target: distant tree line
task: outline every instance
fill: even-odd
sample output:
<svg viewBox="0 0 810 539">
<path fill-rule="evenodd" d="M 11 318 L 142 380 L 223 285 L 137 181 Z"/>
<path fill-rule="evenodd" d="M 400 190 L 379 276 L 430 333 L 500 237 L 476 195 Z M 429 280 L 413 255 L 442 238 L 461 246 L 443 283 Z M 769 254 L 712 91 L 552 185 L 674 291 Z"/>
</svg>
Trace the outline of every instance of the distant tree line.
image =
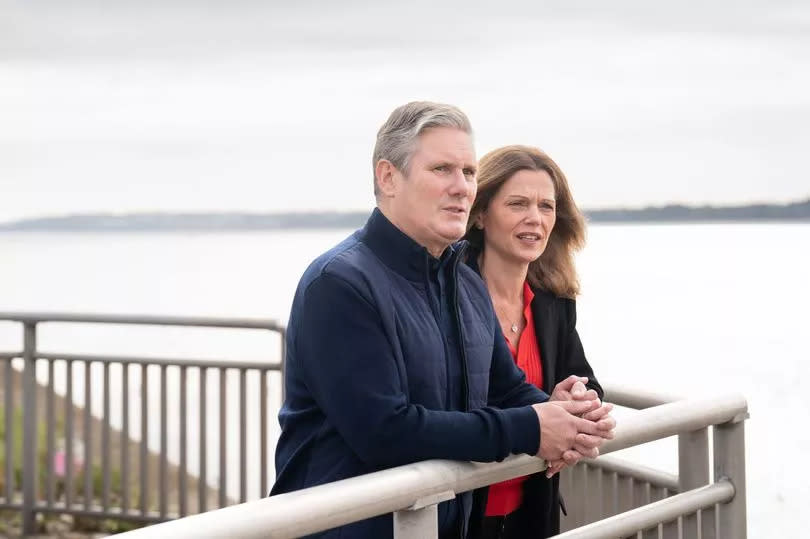
<svg viewBox="0 0 810 539">
<path fill-rule="evenodd" d="M 0 225 L 0 231 L 206 231 L 248 230 L 356 228 L 363 225 L 370 211 L 341 212 L 312 211 L 259 214 L 241 213 L 142 213 L 117 215 L 107 214 L 74 215 L 23 220 Z M 776 204 L 757 204 L 725 207 L 673 205 L 635 209 L 597 209 L 584 211 L 590 222 L 691 222 L 782 221 L 810 221 L 810 199 L 804 201 L 780 205 Z"/>
</svg>

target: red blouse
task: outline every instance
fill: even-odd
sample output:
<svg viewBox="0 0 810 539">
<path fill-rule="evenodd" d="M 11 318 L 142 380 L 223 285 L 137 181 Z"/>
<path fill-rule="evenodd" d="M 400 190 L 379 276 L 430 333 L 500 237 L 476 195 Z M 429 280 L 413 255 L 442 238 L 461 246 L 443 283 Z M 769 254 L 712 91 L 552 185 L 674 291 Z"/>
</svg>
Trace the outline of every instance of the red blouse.
<svg viewBox="0 0 810 539">
<path fill-rule="evenodd" d="M 538 387 L 542 387 L 543 379 L 540 351 L 536 336 L 533 317 L 530 305 L 534 295 L 528 283 L 524 281 L 524 316 L 526 320 L 526 325 L 519 339 L 517 351 L 506 338 L 510 350 L 519 368 L 524 371 L 528 382 Z M 525 477 L 518 477 L 499 483 L 490 486 L 485 516 L 503 516 L 511 513 L 520 507 L 523 495 L 522 487 Z"/>
</svg>

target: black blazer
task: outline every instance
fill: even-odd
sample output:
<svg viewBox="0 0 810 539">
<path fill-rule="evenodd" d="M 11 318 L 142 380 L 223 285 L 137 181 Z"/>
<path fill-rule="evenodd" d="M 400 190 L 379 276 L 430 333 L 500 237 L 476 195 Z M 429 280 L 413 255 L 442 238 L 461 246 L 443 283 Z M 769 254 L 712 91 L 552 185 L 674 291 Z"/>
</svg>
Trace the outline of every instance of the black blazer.
<svg viewBox="0 0 810 539">
<path fill-rule="evenodd" d="M 543 390 L 550 395 L 557 384 L 572 374 L 589 377 L 588 387 L 595 390 L 602 400 L 603 390 L 585 356 L 582 344 L 576 329 L 576 304 L 574 300 L 558 297 L 544 290 L 532 287 L 535 296 L 531 304 L 543 371 Z M 549 480 L 542 472 L 529 476 L 523 484 L 524 494 L 522 506 L 514 516 L 519 533 L 517 537 L 543 538 L 558 534 L 560 525 L 559 473 Z M 469 539 L 478 538 L 480 522 L 483 518 L 487 500 L 488 488 L 475 490 L 473 510 L 471 517 Z M 467 263 L 480 274 L 475 257 L 470 257 Z"/>
</svg>

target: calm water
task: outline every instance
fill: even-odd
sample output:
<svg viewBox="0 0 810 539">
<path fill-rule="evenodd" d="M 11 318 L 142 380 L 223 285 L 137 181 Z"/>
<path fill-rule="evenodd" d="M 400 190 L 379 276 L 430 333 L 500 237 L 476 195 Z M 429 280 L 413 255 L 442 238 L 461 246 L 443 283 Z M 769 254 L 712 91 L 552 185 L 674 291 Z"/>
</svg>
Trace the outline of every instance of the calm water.
<svg viewBox="0 0 810 539">
<path fill-rule="evenodd" d="M 810 523 L 804 502 L 810 495 L 810 470 L 796 459 L 806 455 L 810 440 L 806 427 L 810 404 L 801 387 L 810 374 L 810 334 L 807 313 L 810 302 L 810 224 L 737 224 L 733 225 L 615 225 L 590 227 L 588 248 L 578 258 L 583 285 L 578 326 L 592 365 L 601 379 L 684 395 L 739 391 L 748 397 L 751 417 L 747 425 L 749 520 L 750 537 L 800 536 Z M 0 234 L 0 312 L 17 310 L 262 317 L 285 321 L 299 275 L 313 257 L 345 236 L 348 231 L 310 231 L 215 234 Z M 278 359 L 278 339 L 260 332 L 137 328 L 96 328 L 48 324 L 41 329 L 39 344 L 41 350 L 260 360 Z M 674 473 L 678 470 L 674 443 L 666 441 L 633 450 L 630 456 Z M 19 326 L 0 323 L 0 349 L 20 348 Z M 212 447 L 208 472 L 215 475 L 218 457 Z M 229 436 L 229 451 L 238 451 L 238 436 Z M 229 491 L 236 492 L 236 470 L 230 472 Z M 251 475 L 250 495 L 258 494 L 258 481 Z M 199 442 L 197 433 L 190 432 L 190 448 Z M 158 448 L 156 433 L 149 433 L 150 444 Z M 194 455 L 189 455 L 192 470 L 197 466 Z"/>
</svg>

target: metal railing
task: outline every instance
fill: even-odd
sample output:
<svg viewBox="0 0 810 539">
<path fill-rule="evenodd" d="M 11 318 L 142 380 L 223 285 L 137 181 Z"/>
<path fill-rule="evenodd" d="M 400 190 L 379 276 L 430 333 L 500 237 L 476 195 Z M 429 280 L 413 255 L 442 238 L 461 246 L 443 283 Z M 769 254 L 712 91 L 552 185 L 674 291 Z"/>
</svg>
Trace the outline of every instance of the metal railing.
<svg viewBox="0 0 810 539">
<path fill-rule="evenodd" d="M 437 538 L 437 504 L 459 493 L 507 479 L 540 471 L 545 467 L 541 460 L 524 455 L 510 457 L 500 463 L 473 463 L 436 460 L 417 463 L 213 511 L 122 534 L 122 539 L 151 539 L 159 537 L 234 538 L 294 538 L 384 514 L 393 513 L 394 538 L 398 539 Z M 613 538 L 636 534 L 664 537 L 715 537 L 741 539 L 746 537 L 745 477 L 743 428 L 748 405 L 740 394 L 679 401 L 646 408 L 623 420 L 616 431 L 616 438 L 603 446 L 602 454 L 683 433 L 700 432 L 714 425 L 714 482 L 690 488 L 676 495 L 561 534 L 560 538 Z M 717 512 L 716 529 L 693 534 L 683 526 L 663 526 L 685 516 L 708 510 Z M 661 476 L 667 488 L 676 486 L 669 477 Z"/>
<path fill-rule="evenodd" d="M 280 335 L 279 358 L 284 354 L 284 327 L 266 320 L 19 313 L 0 313 L 0 320 L 23 324 L 23 351 L 0 353 L 0 403 L 5 431 L 0 509 L 20 510 L 25 534 L 33 532 L 37 513 L 58 513 L 156 523 L 200 512 L 204 513 L 132 532 L 137 537 L 293 537 L 388 513 L 394 513 L 395 538 L 436 536 L 436 504 L 460 492 L 544 469 L 541 461 L 525 455 L 490 464 L 428 461 L 206 513 L 205 510 L 265 496 L 268 490 L 268 452 L 273 450 L 268 431 L 268 410 L 282 401 L 269 403 L 268 374 L 282 369 L 281 361 L 267 363 L 143 357 L 47 353 L 37 350 L 37 326 L 45 323 L 124 324 L 269 330 Z M 608 385 L 606 400 L 641 411 L 621 420 L 616 439 L 603 446 L 603 454 L 661 438 L 678 435 L 679 475 L 668 474 L 611 456 L 604 456 L 563 471 L 561 486 L 570 513 L 563 521 L 563 537 L 612 537 L 636 535 L 641 538 L 745 537 L 744 398 L 736 396 L 688 400 Z M 238 439 L 238 487 L 228 490 L 229 431 Z M 228 397 L 238 401 L 238 428 L 228 421 Z M 15 420 L 22 414 L 22 449 L 16 457 Z M 199 448 L 189 445 L 189 425 L 199 433 Z M 246 462 L 247 446 L 260 452 L 259 462 Z M 116 400 L 121 412 L 118 426 L 110 419 Z M 150 445 L 148 434 L 159 427 L 159 442 Z M 174 461 L 169 461 L 169 442 L 179 445 Z M 259 483 L 253 494 L 246 490 L 247 479 Z M 210 475 L 208 462 L 217 452 L 218 458 Z M 190 465 L 187 457 L 197 455 L 198 466 Z M 175 426 L 166 418 L 174 413 L 178 419 Z M 260 434 L 249 445 L 247 433 Z M 61 472 L 56 458 L 61 450 L 63 459 Z M 714 454 L 710 460 L 710 442 L 713 438 Z M 141 402 L 131 407 L 130 397 Z"/>
<path fill-rule="evenodd" d="M 182 317 L 85 315 L 42 313 L 0 313 L 0 321 L 20 323 L 23 330 L 23 351 L 0 353 L 2 405 L 5 436 L 3 449 L 5 457 L 0 509 L 19 510 L 24 534 L 34 533 L 36 513 L 58 513 L 154 523 L 247 500 L 247 472 L 248 431 L 258 434 L 258 453 L 258 489 L 262 497 L 268 492 L 268 451 L 274 448 L 268 434 L 268 379 L 270 371 L 281 371 L 285 328 L 270 320 Z M 280 334 L 279 361 L 260 362 L 73 354 L 43 352 L 37 349 L 37 327 L 43 323 L 65 323 L 200 327 L 263 330 Z M 228 496 L 228 433 L 235 428 L 228 420 L 228 400 L 238 398 L 239 465 L 238 494 Z M 209 443 L 214 436 L 219 456 L 218 476 L 208 477 Z M 190 417 L 196 419 L 193 426 L 200 442 L 196 452 L 190 450 L 188 440 Z M 150 429 L 159 424 L 159 449 L 149 447 Z M 112 404 L 120 406 L 120 428 L 114 428 L 110 417 Z M 15 438 L 15 424 L 22 410 L 22 447 Z M 169 442 L 178 445 L 178 462 L 169 463 Z M 209 412 L 219 413 L 217 430 L 209 429 Z M 248 394 L 253 398 L 254 421 L 248 424 Z M 187 463 L 189 454 L 197 457 L 198 466 L 192 471 Z M 170 399 L 178 420 L 168 421 Z M 94 394 L 102 393 L 101 405 L 93 406 Z M 140 399 L 140 407 L 130 406 L 130 398 Z M 196 496 L 188 496 L 192 483 L 196 483 Z M 132 417 L 139 419 L 139 428 L 134 430 Z M 131 393 L 132 384 L 140 387 Z M 37 410 L 43 401 L 45 410 Z"/>
<path fill-rule="evenodd" d="M 748 413 L 743 411 L 727 426 L 720 425 L 681 432 L 677 435 L 678 476 L 611 456 L 604 456 L 562 471 L 561 488 L 569 508 L 568 516 L 562 518 L 562 531 L 579 529 L 593 522 L 629 512 L 633 510 L 709 484 L 711 480 L 710 440 L 713 430 L 716 434 L 715 445 L 724 443 L 725 428 L 732 424 L 741 423 Z M 638 534 L 638 538 L 717 537 L 720 525 L 715 506 L 709 506 L 680 514 L 674 518 L 662 521 Z M 663 404 L 679 401 L 678 397 L 610 385 L 606 390 L 605 399 L 618 405 L 633 409 L 647 409 Z M 725 449 L 729 458 L 744 458 L 744 441 L 740 433 L 739 445 Z M 744 475 L 734 483 L 744 486 Z M 739 465 L 744 473 L 744 461 Z"/>
</svg>

